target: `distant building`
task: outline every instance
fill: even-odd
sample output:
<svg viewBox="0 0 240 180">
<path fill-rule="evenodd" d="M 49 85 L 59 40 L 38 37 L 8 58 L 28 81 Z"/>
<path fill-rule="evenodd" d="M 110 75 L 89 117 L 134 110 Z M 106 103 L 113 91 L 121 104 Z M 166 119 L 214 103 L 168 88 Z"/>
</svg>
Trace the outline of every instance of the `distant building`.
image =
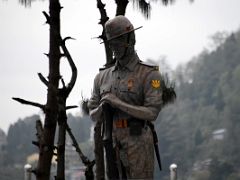
<svg viewBox="0 0 240 180">
<path fill-rule="evenodd" d="M 73 167 L 69 169 L 68 169 L 65 171 L 66 179 L 71 180 L 86 180 L 85 175 L 85 169 L 87 169 L 83 166 L 79 167 Z"/>
<path fill-rule="evenodd" d="M 210 159 L 207 159 L 200 161 L 195 162 L 193 166 L 193 171 L 201 171 L 208 170 L 209 167 L 212 161 L 212 159 L 208 158 Z"/>
<path fill-rule="evenodd" d="M 215 140 L 223 140 L 225 136 L 226 132 L 226 129 L 222 128 L 223 129 L 219 129 L 212 132 L 213 138 Z"/>
<path fill-rule="evenodd" d="M 77 152 L 75 147 L 73 147 L 72 142 L 72 141 L 69 136 L 66 136 L 65 156 L 65 170 L 66 179 L 71 180 L 85 180 L 85 171 L 86 167 L 83 165 L 82 161 L 79 156 L 78 152 Z"/>
</svg>

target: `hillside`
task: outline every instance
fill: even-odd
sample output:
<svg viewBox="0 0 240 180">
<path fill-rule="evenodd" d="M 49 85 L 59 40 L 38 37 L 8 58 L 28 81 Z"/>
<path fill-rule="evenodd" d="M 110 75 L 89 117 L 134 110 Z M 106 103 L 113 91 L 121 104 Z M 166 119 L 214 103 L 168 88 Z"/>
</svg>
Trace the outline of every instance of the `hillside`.
<svg viewBox="0 0 240 180">
<path fill-rule="evenodd" d="M 240 160 L 240 138 L 237 136 L 240 131 L 240 110 L 239 112 L 240 103 L 240 32 L 232 34 L 226 38 L 224 43 L 217 47 L 217 49 L 211 52 L 205 51 L 185 65 L 178 67 L 175 71 L 177 100 L 174 104 L 164 108 L 160 114 L 156 123 L 157 130 L 160 141 L 160 147 L 164 169 L 161 173 L 157 172 L 156 177 L 165 176 L 168 172 L 168 168 L 171 163 L 177 163 L 179 167 L 179 180 L 235 180 L 240 179 L 239 171 L 240 167 L 239 158 Z"/>
<path fill-rule="evenodd" d="M 27 158 L 34 154 L 34 153 L 38 153 L 38 148 L 32 144 L 32 141 L 36 141 L 36 121 L 41 118 L 37 115 L 33 115 L 22 119 L 18 119 L 18 121 L 10 125 L 7 136 L 0 131 L 0 180 L 23 179 L 24 171 L 23 167 L 27 162 Z M 81 148 L 85 155 L 92 159 L 93 151 L 91 146 L 88 141 L 90 137 L 90 128 L 93 122 L 86 116 L 82 117 L 74 116 L 68 113 L 68 122 L 71 129 L 78 143 L 81 143 Z M 82 166 L 81 162 L 77 153 L 72 146 L 72 142 L 67 135 L 66 159 L 67 158 L 66 166 L 71 166 L 77 164 L 78 166 Z M 56 132 L 55 140 L 56 144 L 58 136 Z"/>
</svg>

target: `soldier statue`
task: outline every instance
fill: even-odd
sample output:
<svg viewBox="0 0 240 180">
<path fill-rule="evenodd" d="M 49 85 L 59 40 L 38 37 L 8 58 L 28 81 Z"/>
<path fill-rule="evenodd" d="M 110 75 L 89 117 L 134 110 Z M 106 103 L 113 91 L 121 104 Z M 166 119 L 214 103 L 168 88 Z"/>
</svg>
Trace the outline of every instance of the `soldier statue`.
<svg viewBox="0 0 240 180">
<path fill-rule="evenodd" d="M 112 66 L 101 69 L 94 79 L 93 93 L 88 103 L 91 118 L 95 121 L 102 121 L 104 108 L 103 109 L 104 104 L 108 104 L 112 109 L 112 117 L 113 127 L 112 134 L 115 153 L 117 158 L 118 170 L 121 175 L 121 179 L 153 179 L 154 169 L 154 147 L 153 134 L 149 125 L 155 121 L 163 105 L 162 95 L 161 76 L 157 66 L 150 65 L 141 61 L 138 56 L 135 50 L 135 30 L 141 27 L 134 28 L 131 22 L 125 17 L 120 15 L 106 22 L 105 29 L 107 40 L 115 58 L 116 62 Z"/>
</svg>

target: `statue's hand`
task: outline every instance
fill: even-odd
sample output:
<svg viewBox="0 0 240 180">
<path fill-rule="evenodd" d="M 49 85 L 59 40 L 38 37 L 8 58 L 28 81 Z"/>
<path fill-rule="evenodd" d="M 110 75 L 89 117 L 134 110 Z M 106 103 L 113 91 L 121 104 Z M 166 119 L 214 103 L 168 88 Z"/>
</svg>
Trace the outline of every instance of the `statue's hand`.
<svg viewBox="0 0 240 180">
<path fill-rule="evenodd" d="M 117 108 L 118 105 L 120 100 L 117 96 L 111 93 L 106 93 L 102 98 L 100 101 L 101 104 L 106 103 L 110 104 L 113 108 Z"/>
<path fill-rule="evenodd" d="M 102 114 L 102 102 L 98 107 L 94 109 L 89 112 L 90 117 L 95 121 L 99 121 L 103 118 L 101 118 Z"/>
</svg>

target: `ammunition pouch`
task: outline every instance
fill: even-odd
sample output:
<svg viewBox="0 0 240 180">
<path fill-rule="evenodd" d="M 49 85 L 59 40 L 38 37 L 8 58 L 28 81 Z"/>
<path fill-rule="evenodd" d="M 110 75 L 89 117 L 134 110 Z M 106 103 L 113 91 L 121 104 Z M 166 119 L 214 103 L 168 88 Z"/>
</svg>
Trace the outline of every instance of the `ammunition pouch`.
<svg viewBox="0 0 240 180">
<path fill-rule="evenodd" d="M 146 122 L 145 124 L 145 121 L 137 119 L 131 118 L 133 119 L 128 120 L 129 132 L 131 136 L 140 136 L 142 134 L 142 130 L 145 126 Z"/>
</svg>

